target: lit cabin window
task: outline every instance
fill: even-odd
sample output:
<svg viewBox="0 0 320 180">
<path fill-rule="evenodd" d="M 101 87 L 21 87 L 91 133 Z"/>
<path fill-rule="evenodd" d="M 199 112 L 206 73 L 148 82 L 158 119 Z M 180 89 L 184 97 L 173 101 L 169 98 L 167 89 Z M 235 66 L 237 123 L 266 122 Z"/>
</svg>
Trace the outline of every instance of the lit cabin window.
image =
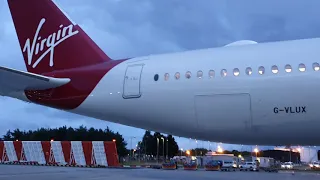
<svg viewBox="0 0 320 180">
<path fill-rule="evenodd" d="M 320 69 L 319 63 L 313 63 L 313 67 L 314 71 L 319 71 Z"/>
<path fill-rule="evenodd" d="M 214 70 L 210 70 L 209 73 L 209 78 L 213 78 L 215 74 L 215 71 Z"/>
<path fill-rule="evenodd" d="M 285 67 L 285 71 L 288 73 L 290 73 L 292 70 L 291 64 L 290 66 L 288 63 Z"/>
<path fill-rule="evenodd" d="M 246 73 L 247 75 L 251 75 L 252 73 L 252 68 L 248 67 L 246 69 Z"/>
<path fill-rule="evenodd" d="M 176 80 L 180 79 L 180 73 L 178 72 L 175 73 L 175 78 Z"/>
<path fill-rule="evenodd" d="M 306 70 L 306 69 L 305 65 L 301 63 L 300 65 L 299 63 L 299 71 L 301 72 L 305 72 Z"/>
<path fill-rule="evenodd" d="M 185 73 L 187 74 L 185 75 L 187 79 L 190 79 L 191 77 L 191 72 L 189 71 Z"/>
<path fill-rule="evenodd" d="M 271 69 L 272 71 L 272 73 L 277 74 L 278 72 L 278 67 L 275 65 L 273 65 Z"/>
<path fill-rule="evenodd" d="M 198 71 L 197 73 L 197 77 L 200 79 L 201 77 L 202 79 L 203 73 L 202 71 Z"/>
<path fill-rule="evenodd" d="M 164 76 L 165 80 L 165 81 L 169 80 L 169 74 L 167 73 L 166 72 Z"/>
<path fill-rule="evenodd" d="M 260 66 L 258 70 L 259 74 L 262 75 L 265 73 L 265 68 L 262 66 Z"/>
<path fill-rule="evenodd" d="M 239 69 L 237 68 L 236 67 L 233 71 L 234 76 L 238 76 L 240 73 Z"/>
<path fill-rule="evenodd" d="M 221 75 L 222 77 L 226 77 L 227 75 L 227 70 L 226 69 L 222 69 L 221 71 Z"/>
</svg>

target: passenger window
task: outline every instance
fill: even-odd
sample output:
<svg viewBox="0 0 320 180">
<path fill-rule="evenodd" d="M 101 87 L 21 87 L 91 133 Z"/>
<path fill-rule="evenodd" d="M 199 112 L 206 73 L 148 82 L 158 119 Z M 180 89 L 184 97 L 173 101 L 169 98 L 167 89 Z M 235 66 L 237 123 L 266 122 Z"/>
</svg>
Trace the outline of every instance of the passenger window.
<svg viewBox="0 0 320 180">
<path fill-rule="evenodd" d="M 300 65 L 299 63 L 299 71 L 302 72 L 306 71 L 306 69 L 305 65 L 301 63 Z"/>
<path fill-rule="evenodd" d="M 187 74 L 185 75 L 187 79 L 190 79 L 191 77 L 191 72 L 189 71 L 185 73 Z"/>
<path fill-rule="evenodd" d="M 272 69 L 272 73 L 277 74 L 278 72 L 278 67 L 275 65 L 273 65 L 271 69 Z"/>
<path fill-rule="evenodd" d="M 169 78 L 169 74 L 167 73 L 166 72 L 164 76 L 165 80 L 166 82 Z"/>
<path fill-rule="evenodd" d="M 180 79 L 180 73 L 178 72 L 175 73 L 175 78 L 176 80 Z"/>
<path fill-rule="evenodd" d="M 265 68 L 262 66 L 260 66 L 258 71 L 260 75 L 263 75 L 265 72 Z"/>
<path fill-rule="evenodd" d="M 248 67 L 246 69 L 246 73 L 247 75 L 251 75 L 252 73 L 252 68 Z"/>
<path fill-rule="evenodd" d="M 240 73 L 239 69 L 237 68 L 236 67 L 233 71 L 234 76 L 238 76 Z"/>
<path fill-rule="evenodd" d="M 200 79 L 201 77 L 202 79 L 203 73 L 202 71 L 198 71 L 197 73 L 197 77 Z"/>
<path fill-rule="evenodd" d="M 288 73 L 292 71 L 292 69 L 291 65 L 287 64 L 285 67 L 285 71 Z"/>
<path fill-rule="evenodd" d="M 313 67 L 314 71 L 319 71 L 320 69 L 319 63 L 313 63 Z"/>
<path fill-rule="evenodd" d="M 159 77 L 158 73 L 157 75 L 156 73 L 154 76 L 154 81 L 158 81 Z"/>
<path fill-rule="evenodd" d="M 227 75 L 227 70 L 226 69 L 222 69 L 221 71 L 221 75 L 222 77 L 226 77 Z"/>
<path fill-rule="evenodd" d="M 210 70 L 209 73 L 209 78 L 213 78 L 215 74 L 215 71 L 214 70 Z"/>
</svg>

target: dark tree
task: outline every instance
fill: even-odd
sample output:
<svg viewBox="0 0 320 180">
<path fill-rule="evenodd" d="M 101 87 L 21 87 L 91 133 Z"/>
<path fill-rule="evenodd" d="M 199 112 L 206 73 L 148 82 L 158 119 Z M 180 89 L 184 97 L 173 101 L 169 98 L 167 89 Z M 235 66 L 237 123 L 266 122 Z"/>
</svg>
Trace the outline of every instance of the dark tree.
<svg viewBox="0 0 320 180">
<path fill-rule="evenodd" d="M 170 157 L 174 157 L 172 156 L 178 155 L 179 149 L 179 147 L 177 143 L 172 135 L 168 135 L 167 137 L 168 141 L 168 156 Z"/>
<path fill-rule="evenodd" d="M 113 132 L 107 127 L 105 130 L 92 128 L 88 129 L 84 126 L 80 126 L 79 128 L 73 128 L 64 126 L 62 127 L 53 129 L 49 129 L 41 128 L 34 131 L 28 130 L 30 131 L 21 131 L 17 129 L 12 132 L 10 130 L 3 136 L 3 140 L 8 141 L 18 140 L 25 141 L 47 141 L 51 140 L 62 141 L 111 141 L 115 140 L 116 142 L 118 152 L 119 156 L 125 156 L 129 153 L 126 147 L 127 144 L 121 134 Z"/>
<path fill-rule="evenodd" d="M 139 147 L 140 151 L 144 154 L 149 155 L 153 154 L 154 150 L 152 147 L 153 143 L 153 136 L 150 131 L 146 131 L 143 137 L 141 142 L 139 143 Z"/>
<path fill-rule="evenodd" d="M 156 156 L 158 151 L 159 158 L 161 156 L 168 156 L 169 158 L 174 156 L 178 154 L 179 147 L 178 146 L 173 136 L 171 135 L 169 135 L 166 137 L 160 133 L 158 132 L 156 132 L 152 135 L 150 131 L 146 131 L 144 136 L 143 136 L 142 140 L 139 144 L 139 146 L 140 152 L 145 153 L 146 151 L 147 155 L 152 155 Z"/>
<path fill-rule="evenodd" d="M 192 149 L 190 153 L 192 154 L 190 155 L 204 156 L 208 151 L 208 149 L 204 148 L 194 148 L 196 149 Z"/>
</svg>

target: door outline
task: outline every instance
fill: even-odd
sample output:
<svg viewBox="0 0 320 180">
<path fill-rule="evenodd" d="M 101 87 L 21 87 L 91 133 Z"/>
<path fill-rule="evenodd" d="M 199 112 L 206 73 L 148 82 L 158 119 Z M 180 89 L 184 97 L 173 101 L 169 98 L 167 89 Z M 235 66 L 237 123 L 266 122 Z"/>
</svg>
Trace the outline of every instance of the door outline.
<svg viewBox="0 0 320 180">
<path fill-rule="evenodd" d="M 125 72 L 123 84 L 123 91 L 122 96 L 124 99 L 139 98 L 140 98 L 142 94 L 141 93 L 141 79 L 142 73 L 144 66 L 144 64 L 135 64 L 133 65 L 128 65 Z M 128 79 L 127 72 L 130 67 L 134 67 L 135 66 L 141 66 L 141 68 L 139 77 L 138 81 L 139 79 L 139 94 L 137 95 L 125 95 L 126 81 L 127 77 Z"/>
</svg>

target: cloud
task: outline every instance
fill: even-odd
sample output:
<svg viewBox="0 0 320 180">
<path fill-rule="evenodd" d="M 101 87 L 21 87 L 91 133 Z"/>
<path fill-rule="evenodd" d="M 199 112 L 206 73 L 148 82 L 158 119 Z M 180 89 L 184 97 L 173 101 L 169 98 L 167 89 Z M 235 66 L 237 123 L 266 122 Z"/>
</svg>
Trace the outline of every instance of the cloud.
<svg viewBox="0 0 320 180">
<path fill-rule="evenodd" d="M 59 4 L 92 38 L 109 56 L 115 59 L 148 55 L 221 46 L 238 40 L 247 39 L 262 42 L 320 37 L 320 10 L 320 1 L 316 0 L 301 1 L 295 0 L 284 0 L 280 1 L 274 0 L 265 1 L 249 0 L 236 1 L 232 0 L 203 0 L 199 1 L 189 0 L 152 1 L 148 0 L 102 0 L 98 1 L 76 0 L 56 0 Z M 77 126 L 83 124 L 90 126 L 103 127 L 108 126 L 123 133 L 126 137 L 143 135 L 143 130 L 139 130 L 125 126 L 76 115 L 22 102 L 8 98 L 1 98 L 0 105 L 2 110 L 0 132 L 4 133 L 6 129 L 19 127 L 27 129 L 67 125 Z M 6 1 L 0 1 L 0 59 L 1 65 L 22 70 L 26 69 L 22 59 L 22 55 Z M 179 140 L 181 147 L 186 148 L 196 146 L 187 139 Z"/>
</svg>

